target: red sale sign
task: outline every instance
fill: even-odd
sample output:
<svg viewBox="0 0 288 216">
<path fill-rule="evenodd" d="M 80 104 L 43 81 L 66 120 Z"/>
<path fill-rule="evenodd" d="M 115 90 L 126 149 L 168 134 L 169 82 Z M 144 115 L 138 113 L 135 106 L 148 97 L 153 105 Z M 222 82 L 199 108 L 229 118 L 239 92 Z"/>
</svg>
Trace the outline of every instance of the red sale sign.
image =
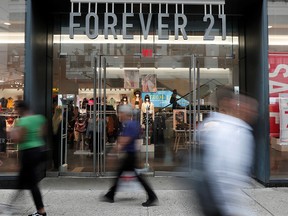
<svg viewBox="0 0 288 216">
<path fill-rule="evenodd" d="M 269 93 L 270 97 L 279 97 L 279 93 L 288 93 L 288 53 L 269 53 Z"/>
<path fill-rule="evenodd" d="M 280 129 L 280 125 L 279 102 L 279 94 L 284 93 L 288 93 L 288 53 L 269 53 L 269 89 L 270 103 L 269 107 L 270 113 L 270 136 L 277 137 L 279 137 Z"/>
</svg>

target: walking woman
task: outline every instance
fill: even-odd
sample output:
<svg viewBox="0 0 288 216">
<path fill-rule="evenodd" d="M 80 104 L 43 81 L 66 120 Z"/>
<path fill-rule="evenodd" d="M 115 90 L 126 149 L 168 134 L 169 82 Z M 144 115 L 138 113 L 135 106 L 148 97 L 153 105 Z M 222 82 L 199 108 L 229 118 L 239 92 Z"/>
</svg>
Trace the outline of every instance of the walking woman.
<svg viewBox="0 0 288 216">
<path fill-rule="evenodd" d="M 11 132 L 12 139 L 19 145 L 19 149 L 21 154 L 21 168 L 19 173 L 18 182 L 18 187 L 19 191 L 15 195 L 12 200 L 12 204 L 16 201 L 19 195 L 20 190 L 29 189 L 31 192 L 35 206 L 36 206 L 37 212 L 29 215 L 34 216 L 45 216 L 47 215 L 43 205 L 42 196 L 40 190 L 38 186 L 39 178 L 39 169 L 41 164 L 44 160 L 44 142 L 43 137 L 45 133 L 46 129 L 46 120 L 44 116 L 40 115 L 33 114 L 26 103 L 23 101 L 15 101 L 15 110 L 21 117 L 17 121 L 15 127 Z"/>
</svg>

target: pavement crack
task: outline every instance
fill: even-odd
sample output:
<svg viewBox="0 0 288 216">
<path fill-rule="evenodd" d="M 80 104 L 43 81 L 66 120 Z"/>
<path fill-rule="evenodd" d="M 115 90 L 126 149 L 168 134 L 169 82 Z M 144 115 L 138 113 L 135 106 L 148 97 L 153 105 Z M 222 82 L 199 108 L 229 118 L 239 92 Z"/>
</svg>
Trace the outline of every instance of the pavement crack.
<svg viewBox="0 0 288 216">
<path fill-rule="evenodd" d="M 276 216 L 264 206 L 262 204 L 252 197 L 247 193 L 245 192 L 247 191 L 242 190 L 245 194 L 253 200 L 255 201 L 253 202 L 255 202 L 264 209 L 270 214 L 273 216 Z"/>
</svg>

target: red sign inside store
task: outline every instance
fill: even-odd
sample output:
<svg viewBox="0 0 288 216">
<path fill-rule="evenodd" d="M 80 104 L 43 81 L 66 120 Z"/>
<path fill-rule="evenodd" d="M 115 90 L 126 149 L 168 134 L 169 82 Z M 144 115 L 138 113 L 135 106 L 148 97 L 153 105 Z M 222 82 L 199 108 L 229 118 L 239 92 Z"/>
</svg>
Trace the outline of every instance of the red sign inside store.
<svg viewBox="0 0 288 216">
<path fill-rule="evenodd" d="M 288 93 L 288 53 L 269 53 L 269 93 L 270 97 L 278 97 L 280 92 L 281 93 Z"/>
<path fill-rule="evenodd" d="M 270 136 L 277 137 L 279 137 L 280 129 L 280 124 L 279 101 L 279 93 L 288 93 L 288 53 L 269 53 L 269 90 L 270 102 L 269 106 L 270 116 Z"/>
<path fill-rule="evenodd" d="M 151 49 L 142 49 L 142 56 L 145 57 L 152 57 L 153 55 L 153 50 Z"/>
</svg>

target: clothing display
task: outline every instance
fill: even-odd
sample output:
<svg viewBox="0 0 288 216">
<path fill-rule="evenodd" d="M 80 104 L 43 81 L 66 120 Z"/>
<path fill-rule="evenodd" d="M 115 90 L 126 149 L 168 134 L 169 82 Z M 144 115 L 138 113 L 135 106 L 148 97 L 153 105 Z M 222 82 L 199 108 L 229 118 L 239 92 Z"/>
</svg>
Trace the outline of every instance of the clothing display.
<svg viewBox="0 0 288 216">
<path fill-rule="evenodd" d="M 140 90 L 136 90 L 134 93 L 134 97 L 132 98 L 131 102 L 133 109 L 141 109 L 143 101 L 142 100 L 141 96 L 141 92 Z"/>
<path fill-rule="evenodd" d="M 109 101 L 109 105 L 112 105 L 115 109 L 116 103 L 116 101 L 112 96 Z"/>
<path fill-rule="evenodd" d="M 4 97 L 3 96 L 0 100 L 1 106 L 3 108 L 7 108 L 8 100 Z"/>
<path fill-rule="evenodd" d="M 155 115 L 154 117 L 154 104 L 148 100 L 143 103 L 142 102 L 141 111 L 142 115 L 141 116 L 141 121 L 142 125 L 146 125 L 147 117 L 147 113 L 148 115 L 148 123 L 149 125 L 153 123 Z"/>
<path fill-rule="evenodd" d="M 141 113 L 141 110 L 143 101 L 141 97 L 141 92 L 140 90 L 136 90 L 134 93 L 134 97 L 131 99 L 131 103 L 133 110 L 133 119 L 138 122 L 140 123 L 141 115 L 140 117 Z"/>
<path fill-rule="evenodd" d="M 15 123 L 19 116 L 18 116 L 14 114 L 1 114 L 0 117 L 0 152 L 6 152 L 8 148 L 8 143 L 11 144 L 15 144 L 11 142 L 10 137 L 8 132 L 14 127 Z"/>
<path fill-rule="evenodd" d="M 6 150 L 7 135 L 6 130 L 6 122 L 5 118 L 7 117 L 3 116 L 0 116 L 0 152 L 5 152 Z"/>
<path fill-rule="evenodd" d="M 14 107 L 14 99 L 10 97 L 7 99 L 7 108 L 9 109 L 13 109 Z"/>
<path fill-rule="evenodd" d="M 164 143 L 164 130 L 166 129 L 165 116 L 162 114 L 157 113 L 155 116 L 155 118 L 153 126 L 153 136 L 155 139 L 154 138 L 155 144 L 160 143 Z"/>
<path fill-rule="evenodd" d="M 150 100 L 150 99 L 149 95 L 146 95 L 145 98 L 145 102 L 142 103 L 141 110 L 141 121 L 142 127 L 144 127 L 146 132 L 148 130 L 148 137 L 145 137 L 146 141 L 148 140 L 148 144 L 152 144 L 154 141 L 153 130 L 154 114 L 154 105 Z M 147 127 L 147 119 L 148 121 L 148 129 Z M 143 144 L 145 143 L 147 142 L 143 142 Z"/>
<path fill-rule="evenodd" d="M 81 107 L 82 109 L 86 109 L 87 108 L 88 100 L 87 98 L 84 98 L 82 102 Z"/>
</svg>

